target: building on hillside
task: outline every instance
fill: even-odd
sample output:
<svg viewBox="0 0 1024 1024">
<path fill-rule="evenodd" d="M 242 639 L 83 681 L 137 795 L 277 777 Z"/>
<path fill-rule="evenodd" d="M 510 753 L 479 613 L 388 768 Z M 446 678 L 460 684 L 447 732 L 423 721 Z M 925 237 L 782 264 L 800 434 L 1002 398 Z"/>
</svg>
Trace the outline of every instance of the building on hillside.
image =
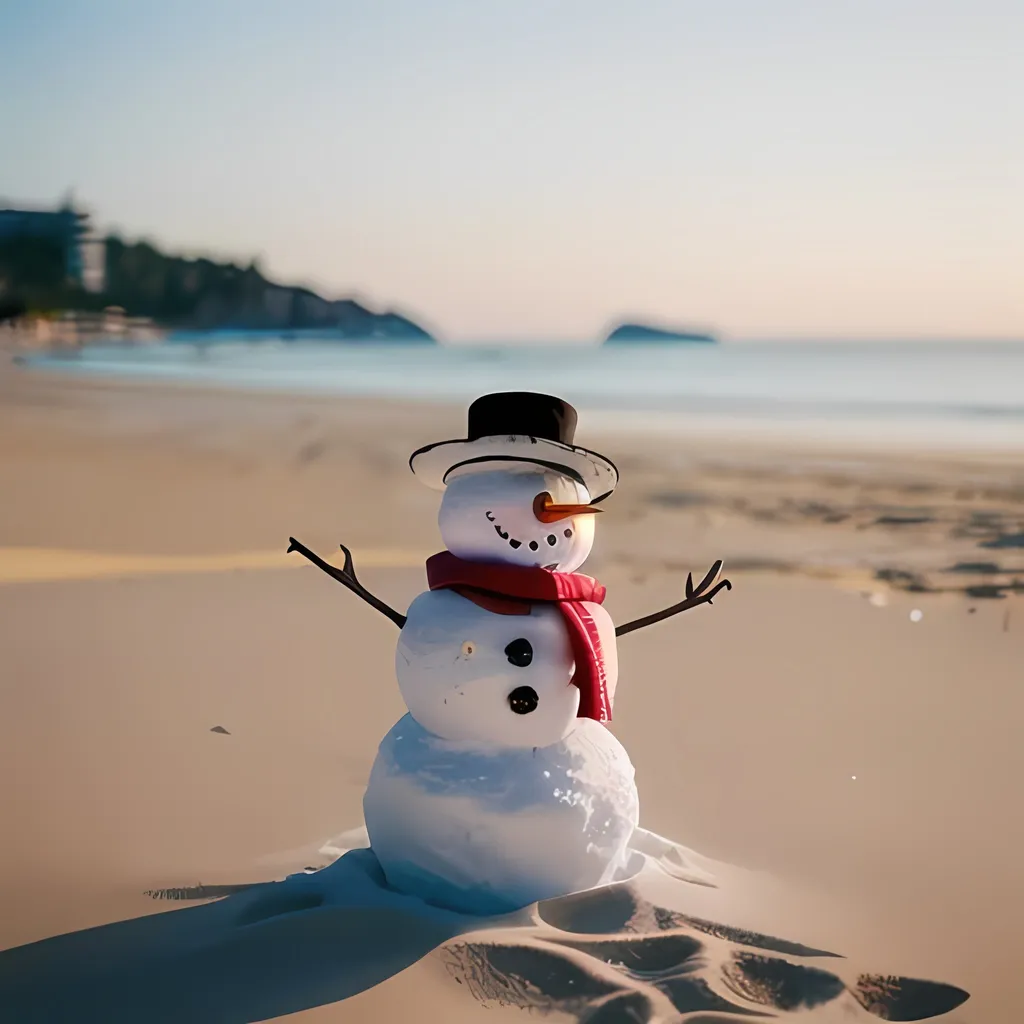
<svg viewBox="0 0 1024 1024">
<path fill-rule="evenodd" d="M 95 290 L 95 272 L 87 273 L 87 245 L 96 243 L 89 241 L 89 214 L 77 211 L 69 198 L 58 209 L 52 209 L 12 206 L 0 201 L 0 243 L 22 238 L 38 238 L 52 240 L 60 244 L 64 254 L 66 273 L 69 280 L 84 286 L 88 278 L 89 285 Z"/>
</svg>

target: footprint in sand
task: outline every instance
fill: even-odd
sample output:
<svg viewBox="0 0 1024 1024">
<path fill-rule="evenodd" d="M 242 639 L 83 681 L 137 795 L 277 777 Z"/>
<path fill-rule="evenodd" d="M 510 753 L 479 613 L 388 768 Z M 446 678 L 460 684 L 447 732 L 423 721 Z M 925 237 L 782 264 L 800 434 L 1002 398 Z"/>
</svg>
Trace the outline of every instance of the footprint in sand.
<svg viewBox="0 0 1024 1024">
<path fill-rule="evenodd" d="M 826 1019 L 916 1021 L 946 1014 L 966 1001 L 969 993 L 948 984 L 859 973 L 845 978 L 819 961 L 845 962 L 841 956 L 785 940 L 694 918 L 647 903 L 626 885 L 609 891 L 583 893 L 538 904 L 533 929 L 493 933 L 487 940 L 450 942 L 439 953 L 450 975 L 485 1006 L 515 1006 L 541 1013 L 562 1013 L 583 1024 L 642 1023 L 683 1020 L 695 1024 L 798 1015 L 806 1021 Z"/>
</svg>

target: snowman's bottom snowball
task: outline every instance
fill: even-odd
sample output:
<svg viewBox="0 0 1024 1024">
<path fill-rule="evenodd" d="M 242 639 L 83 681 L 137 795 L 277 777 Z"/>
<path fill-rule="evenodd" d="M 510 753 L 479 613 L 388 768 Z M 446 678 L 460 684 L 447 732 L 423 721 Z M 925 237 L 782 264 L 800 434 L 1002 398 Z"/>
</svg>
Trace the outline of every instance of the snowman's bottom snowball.
<svg viewBox="0 0 1024 1024">
<path fill-rule="evenodd" d="M 534 750 L 493 750 L 436 738 L 407 715 L 395 725 L 381 743 L 364 798 L 364 815 L 370 843 L 390 886 L 438 905 L 471 914 L 506 913 L 531 903 L 612 882 L 626 869 L 629 841 L 638 822 L 639 807 L 633 767 L 624 748 L 602 724 L 582 718 L 570 734 L 557 744 Z"/>
</svg>

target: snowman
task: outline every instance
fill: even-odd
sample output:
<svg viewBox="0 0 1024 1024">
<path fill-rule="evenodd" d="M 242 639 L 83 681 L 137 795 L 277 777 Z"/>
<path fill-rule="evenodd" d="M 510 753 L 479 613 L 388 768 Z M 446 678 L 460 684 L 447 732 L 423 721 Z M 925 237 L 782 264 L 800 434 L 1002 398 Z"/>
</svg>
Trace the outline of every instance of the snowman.
<svg viewBox="0 0 1024 1024">
<path fill-rule="evenodd" d="M 467 437 L 422 447 L 409 460 L 414 475 L 443 494 L 437 523 L 446 549 L 426 561 L 428 590 L 416 597 L 403 616 L 360 585 L 348 549 L 340 571 L 292 538 L 291 546 L 387 616 L 401 628 L 395 658 L 398 685 L 408 711 L 381 742 L 364 797 L 364 818 L 370 845 L 391 887 L 467 913 L 505 913 L 535 901 L 607 884 L 627 873 L 631 840 L 644 831 L 638 828 L 639 802 L 631 759 L 609 728 L 618 674 L 616 637 L 711 600 L 729 581 L 715 583 L 722 565 L 718 561 L 696 589 L 688 577 L 684 601 L 616 628 L 604 607 L 605 587 L 578 571 L 592 550 L 599 506 L 616 488 L 619 474 L 610 459 L 574 444 L 576 410 L 557 398 L 529 392 L 484 395 L 469 407 Z"/>
</svg>

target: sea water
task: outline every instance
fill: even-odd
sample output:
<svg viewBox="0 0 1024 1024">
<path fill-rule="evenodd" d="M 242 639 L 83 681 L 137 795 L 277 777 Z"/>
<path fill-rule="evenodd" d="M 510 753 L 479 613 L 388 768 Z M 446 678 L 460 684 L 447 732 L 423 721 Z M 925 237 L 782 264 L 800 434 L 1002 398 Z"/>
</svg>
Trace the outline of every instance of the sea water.
<svg viewBox="0 0 1024 1024">
<path fill-rule="evenodd" d="M 92 345 L 71 355 L 40 355 L 25 360 L 31 365 L 90 374 L 249 389 L 464 402 L 493 390 L 531 390 L 554 394 L 574 403 L 587 418 L 587 427 L 687 434 L 732 432 L 824 440 L 886 442 L 902 445 L 1024 450 L 1024 342 L 755 342 L 592 346 L 536 343 L 498 346 L 342 342 L 238 333 L 228 337 L 170 341 L 151 346 Z"/>
</svg>

